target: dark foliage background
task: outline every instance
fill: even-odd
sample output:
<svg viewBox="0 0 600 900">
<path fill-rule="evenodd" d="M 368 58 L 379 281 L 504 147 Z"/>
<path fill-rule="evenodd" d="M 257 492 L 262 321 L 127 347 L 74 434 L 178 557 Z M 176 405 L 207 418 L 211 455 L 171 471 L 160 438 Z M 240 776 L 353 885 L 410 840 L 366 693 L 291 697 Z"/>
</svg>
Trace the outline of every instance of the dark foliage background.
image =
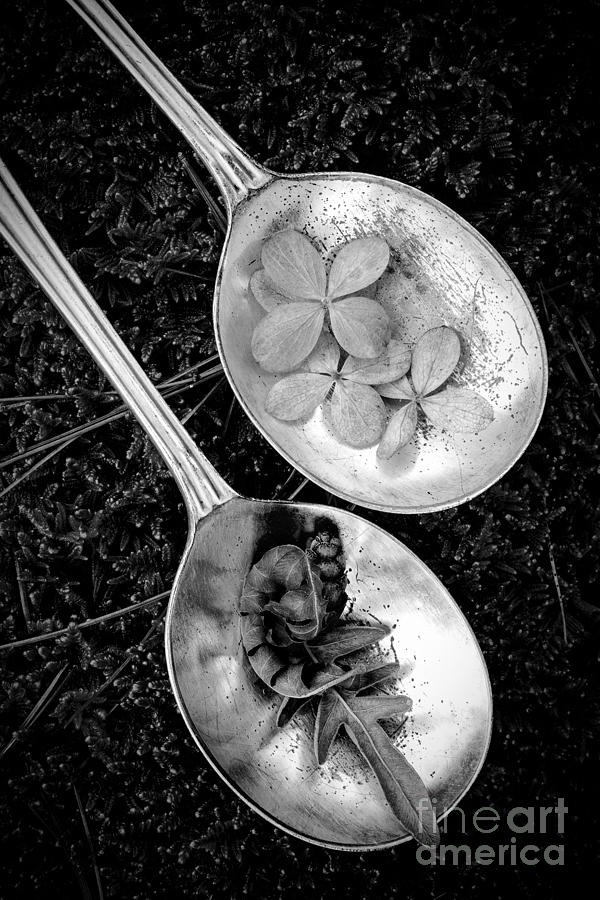
<svg viewBox="0 0 600 900">
<path fill-rule="evenodd" d="M 409 544 L 448 586 L 475 629 L 489 666 L 495 700 L 495 731 L 487 763 L 463 805 L 467 814 L 490 804 L 504 817 L 512 806 L 567 804 L 565 865 L 421 868 L 410 844 L 382 853 L 351 856 L 320 851 L 277 832 L 236 801 L 194 750 L 171 696 L 162 651 L 162 613 L 185 538 L 186 518 L 177 490 L 132 419 L 124 416 L 32 455 L 26 450 L 118 408 L 109 387 L 12 254 L 3 246 L 0 288 L 0 395 L 16 399 L 0 404 L 1 482 L 0 541 L 0 644 L 67 628 L 57 637 L 2 651 L 1 721 L 3 897 L 154 898 L 258 895 L 269 897 L 563 897 L 593 854 L 599 718 L 598 669 L 598 388 L 593 360 L 598 313 L 593 282 L 598 246 L 598 135 L 592 90 L 599 47 L 592 4 L 545 3 L 536 7 L 409 0 L 397 6 L 373 3 L 280 5 L 253 1 L 159 0 L 151 4 L 120 3 L 120 7 L 165 62 L 257 159 L 282 170 L 357 169 L 405 180 L 449 203 L 484 233 L 507 259 L 527 288 L 545 333 L 551 366 L 549 403 L 540 429 L 524 458 L 495 488 L 460 509 L 418 518 L 361 512 Z M 212 285 L 220 248 L 219 216 L 189 176 L 190 152 L 176 133 L 64 2 L 11 0 L 2 7 L 2 153 L 45 222 L 153 379 L 160 382 L 214 354 L 210 317 Z M 177 381 L 171 403 L 181 416 L 214 391 L 189 420 L 190 431 L 234 488 L 257 497 L 286 496 L 302 483 L 247 424 L 211 362 L 194 370 L 194 382 Z M 81 623 L 149 599 L 135 611 L 80 629 Z M 473 828 L 462 836 L 458 820 L 446 842 L 478 844 Z M 563 840 L 550 833 L 518 840 L 542 845 Z M 320 490 L 305 484 L 301 498 L 324 500 Z M 213 197 L 217 195 L 199 164 L 193 163 Z"/>
</svg>

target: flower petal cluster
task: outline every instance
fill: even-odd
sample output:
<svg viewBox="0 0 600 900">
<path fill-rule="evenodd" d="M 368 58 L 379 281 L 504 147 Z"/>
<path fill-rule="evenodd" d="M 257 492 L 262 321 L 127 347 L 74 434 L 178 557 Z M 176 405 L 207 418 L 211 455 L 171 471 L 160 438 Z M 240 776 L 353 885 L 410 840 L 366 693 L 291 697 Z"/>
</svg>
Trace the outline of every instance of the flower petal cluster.
<svg viewBox="0 0 600 900">
<path fill-rule="evenodd" d="M 264 243 L 261 254 L 262 268 L 251 275 L 250 287 L 256 299 L 268 313 L 255 328 L 252 338 L 252 352 L 259 365 L 268 372 L 279 373 L 293 371 L 305 360 L 314 348 L 324 328 L 330 329 L 341 347 L 349 354 L 361 358 L 375 358 L 381 354 L 390 336 L 389 317 L 381 305 L 374 300 L 358 293 L 377 281 L 389 263 L 389 248 L 385 240 L 375 236 L 355 239 L 344 245 L 335 256 L 328 275 L 321 255 L 306 236 L 295 230 L 285 230 L 275 234 Z"/>
</svg>

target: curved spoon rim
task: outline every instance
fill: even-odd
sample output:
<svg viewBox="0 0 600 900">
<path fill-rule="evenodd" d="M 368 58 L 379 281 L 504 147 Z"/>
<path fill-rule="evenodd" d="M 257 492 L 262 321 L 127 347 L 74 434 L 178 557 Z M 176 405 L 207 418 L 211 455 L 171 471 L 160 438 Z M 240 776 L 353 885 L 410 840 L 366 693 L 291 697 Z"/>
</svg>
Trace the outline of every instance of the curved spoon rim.
<svg viewBox="0 0 600 900">
<path fill-rule="evenodd" d="M 272 825 L 290 835 L 311 844 L 327 849 L 357 852 L 388 849 L 412 839 L 410 834 L 385 842 L 361 845 L 330 842 L 306 835 L 292 828 L 267 812 L 238 787 L 204 744 L 188 712 L 180 691 L 173 661 L 171 636 L 174 614 L 174 600 L 182 573 L 186 565 L 196 534 L 190 530 L 179 567 L 175 576 L 165 616 L 165 654 L 170 684 L 180 713 L 196 745 L 212 768 L 234 793 L 255 812 Z M 354 512 L 337 510 L 341 514 L 367 524 L 390 539 L 425 572 L 426 576 L 433 579 L 445 600 L 454 610 L 462 621 L 477 651 L 485 679 L 487 707 L 486 738 L 475 770 L 457 797 L 437 819 L 439 823 L 452 812 L 468 792 L 483 768 L 491 742 L 493 718 L 493 697 L 489 673 L 483 652 L 468 619 L 443 583 L 433 571 L 419 556 L 401 541 L 382 528 Z M 309 509 L 317 515 L 331 515 L 331 508 L 325 505 L 281 500 L 258 500 L 237 495 L 220 505 L 225 507 L 230 501 L 241 500 L 247 503 L 274 504 L 291 507 L 301 506 Z"/>
</svg>

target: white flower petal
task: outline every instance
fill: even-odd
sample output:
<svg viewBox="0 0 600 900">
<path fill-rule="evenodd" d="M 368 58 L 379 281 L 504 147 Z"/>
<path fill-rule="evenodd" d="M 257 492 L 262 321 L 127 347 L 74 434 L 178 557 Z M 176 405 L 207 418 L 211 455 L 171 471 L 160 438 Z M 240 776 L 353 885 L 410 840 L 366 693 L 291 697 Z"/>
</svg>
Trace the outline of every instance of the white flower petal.
<svg viewBox="0 0 600 900">
<path fill-rule="evenodd" d="M 271 280 L 263 268 L 254 272 L 250 278 L 249 287 L 254 297 L 261 306 L 269 313 L 279 306 L 292 302 L 290 298 L 278 292 Z"/>
<path fill-rule="evenodd" d="M 296 369 L 313 349 L 323 328 L 324 318 L 324 306 L 317 302 L 294 302 L 277 308 L 260 321 L 253 333 L 251 345 L 253 356 L 262 368 L 269 372 L 286 372 Z"/>
<path fill-rule="evenodd" d="M 442 326 L 428 330 L 418 341 L 413 352 L 411 368 L 411 377 L 417 395 L 425 395 L 433 391 L 449 378 L 458 363 L 461 351 L 459 335 L 454 329 L 446 326 Z"/>
<path fill-rule="evenodd" d="M 423 411 L 435 426 L 442 428 L 451 433 L 476 433 L 487 427 L 494 420 L 494 413 L 492 405 L 483 397 L 477 393 L 467 388 L 449 386 L 440 393 L 422 399 L 421 404 Z"/>
<path fill-rule="evenodd" d="M 320 254 L 305 235 L 293 230 L 285 230 L 275 234 L 264 243 L 261 254 L 262 263 L 269 277 L 279 292 L 291 298 L 312 299 L 324 299 L 326 288 L 326 269 Z"/>
<path fill-rule="evenodd" d="M 330 318 L 332 331 L 342 348 L 352 355 L 361 358 L 373 358 L 379 356 L 383 351 L 389 336 L 389 318 L 381 305 L 375 301 L 366 297 L 352 296 L 332 303 L 330 307 Z"/>
<path fill-rule="evenodd" d="M 394 381 L 406 373 L 410 367 L 411 353 L 407 345 L 397 339 L 391 339 L 381 355 L 373 359 L 362 359 L 352 356 L 348 357 L 341 370 L 343 377 L 359 383 L 376 385 Z"/>
<path fill-rule="evenodd" d="M 386 417 L 385 406 L 376 391 L 371 386 L 347 382 L 337 382 L 329 406 L 329 418 L 333 430 L 344 443 L 357 448 L 365 448 L 377 443 L 383 431 Z"/>
<path fill-rule="evenodd" d="M 333 379 L 325 375 L 309 373 L 296 373 L 280 380 L 272 387 L 267 396 L 265 406 L 267 412 L 280 420 L 291 421 L 308 417 L 324 399 L 333 383 Z"/>
<path fill-rule="evenodd" d="M 412 439 L 417 425 L 417 403 L 409 402 L 400 408 L 390 419 L 377 450 L 377 457 L 387 459 L 404 446 Z"/>
<path fill-rule="evenodd" d="M 406 376 L 393 383 L 378 384 L 375 389 L 383 396 L 391 399 L 411 401 L 415 399 L 415 394 L 408 378 Z"/>
<path fill-rule="evenodd" d="M 357 293 L 377 280 L 385 270 L 389 261 L 389 246 L 382 238 L 374 236 L 352 240 L 341 248 L 333 261 L 329 275 L 327 296 L 331 299 L 344 296 L 351 293 Z"/>
</svg>

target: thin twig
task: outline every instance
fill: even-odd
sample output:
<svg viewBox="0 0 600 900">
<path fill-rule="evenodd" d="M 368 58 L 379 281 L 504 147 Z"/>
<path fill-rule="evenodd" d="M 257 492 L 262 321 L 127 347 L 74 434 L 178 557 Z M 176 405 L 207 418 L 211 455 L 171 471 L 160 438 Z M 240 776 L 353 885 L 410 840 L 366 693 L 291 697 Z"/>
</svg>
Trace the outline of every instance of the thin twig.
<svg viewBox="0 0 600 900">
<path fill-rule="evenodd" d="M 84 900 L 93 900 L 91 891 L 83 873 L 71 852 L 66 852 L 62 842 L 61 836 L 58 830 L 50 825 L 48 821 L 41 816 L 30 804 L 28 808 L 31 813 L 41 824 L 43 830 L 47 830 L 55 840 L 56 847 L 62 849 L 73 869 L 83 895 Z"/>
<path fill-rule="evenodd" d="M 225 380 L 223 376 L 193 408 L 181 418 L 182 424 L 186 424 L 207 401 L 214 392 L 222 385 Z"/>
<path fill-rule="evenodd" d="M 600 397 L 600 386 L 596 378 L 578 341 L 568 323 L 560 308 L 556 302 L 552 297 L 548 297 L 549 302 L 553 307 L 556 313 L 560 319 L 565 329 L 587 375 L 590 380 L 592 386 L 595 393 Z M 542 298 L 546 292 L 542 288 Z"/>
<path fill-rule="evenodd" d="M 0 407 L 4 404 L 11 404 L 11 409 L 15 406 L 29 402 L 33 402 L 51 400 L 63 400 L 74 399 L 73 394 L 66 394 L 46 394 L 22 396 L 4 397 L 0 398 Z"/>
<path fill-rule="evenodd" d="M 22 609 L 27 631 L 30 631 L 31 621 L 29 606 L 25 594 L 20 566 L 16 553 L 14 556 L 14 561 L 17 579 L 18 590 Z"/>
<path fill-rule="evenodd" d="M 200 194 L 213 214 L 218 225 L 225 234 L 227 229 L 227 221 L 223 212 L 205 186 L 194 168 L 184 156 L 180 153 L 180 158 L 185 169 Z"/>
<path fill-rule="evenodd" d="M 85 629 L 90 627 L 149 607 L 170 596 L 170 590 L 166 590 L 152 597 L 134 604 L 76 624 L 77 630 Z M 54 639 L 70 633 L 73 629 L 71 624 L 70 626 L 50 632 L 33 636 L 6 644 L 0 645 L 0 651 L 9 650 L 32 645 Z"/>
<path fill-rule="evenodd" d="M 203 360 L 190 366 L 182 371 L 177 373 L 160 383 L 159 388 L 162 386 L 166 386 L 186 376 L 200 368 L 216 361 L 219 359 L 219 355 L 215 353 Z M 201 374 L 206 375 L 216 373 L 220 370 L 222 370 L 222 366 L 220 363 L 208 372 Z"/>
<path fill-rule="evenodd" d="M 72 785 L 77 803 L 85 835 L 89 849 L 95 876 L 98 893 L 98 900 L 104 900 L 104 894 L 98 865 L 95 851 L 84 807 L 77 788 L 73 782 Z"/>
<path fill-rule="evenodd" d="M 226 418 L 222 434 L 222 437 L 225 437 L 229 429 L 233 413 L 236 403 L 236 398 L 235 393 L 232 397 L 231 401 Z"/>
<path fill-rule="evenodd" d="M 0 751 L 0 758 L 4 757 L 17 741 L 19 737 L 32 727 L 52 701 L 66 680 L 68 674 L 69 664 L 65 663 L 61 670 L 55 675 L 50 684 L 43 693 L 27 716 L 9 741 Z"/>
<path fill-rule="evenodd" d="M 187 271 L 181 269 L 170 267 L 164 267 L 164 271 L 166 271 L 186 276 L 200 280 L 204 282 L 210 282 L 214 280 L 211 278 Z"/>
<path fill-rule="evenodd" d="M 278 499 L 282 494 L 285 489 L 292 480 L 296 474 L 297 470 L 293 468 L 291 468 L 289 473 L 286 479 L 277 490 L 274 495 L 274 499 Z"/>
<path fill-rule="evenodd" d="M 0 461 L 0 469 L 3 469 L 28 457 L 44 451 L 69 440 L 78 438 L 102 426 L 116 421 L 130 414 L 130 409 L 124 404 L 120 404 L 115 410 L 89 422 L 74 427 L 68 431 L 54 437 L 32 445 L 27 449 Z M 171 385 L 161 391 L 164 398 L 168 399 L 196 386 L 196 381 L 182 387 Z"/>
<path fill-rule="evenodd" d="M 96 428 L 116 421 L 129 413 L 129 408 L 122 403 L 112 411 L 87 423 L 83 423 L 61 434 L 32 445 L 24 450 L 0 461 L 0 469 L 5 468 L 28 457 L 53 447 L 72 437 L 76 438 Z M 166 400 L 167 399 L 202 382 L 218 375 L 222 370 L 222 366 L 219 364 L 206 371 L 201 373 L 200 377 L 181 387 L 178 383 L 189 373 L 207 362 L 203 361 L 172 377 L 156 386 Z M 216 359 L 215 354 L 208 359 Z"/>
<path fill-rule="evenodd" d="M 568 640 L 566 619 L 563 598 L 554 557 L 552 542 L 548 536 L 548 546 L 551 569 L 556 590 L 561 614 L 564 643 L 568 645 L 569 641 Z"/>
<path fill-rule="evenodd" d="M 14 489 L 22 482 L 31 476 L 34 472 L 42 467 L 54 457 L 57 455 L 77 438 L 73 437 L 62 443 L 55 449 L 49 453 L 36 463 L 30 467 L 13 481 L 4 488 L 0 493 L 0 499 Z"/>
<path fill-rule="evenodd" d="M 69 725 L 104 691 L 111 685 L 131 662 L 133 657 L 130 653 L 126 658 L 110 675 L 88 700 L 81 704 L 69 718 L 66 722 L 65 727 Z M 165 610 L 163 610 L 155 619 L 150 627 L 138 645 L 143 646 L 153 634 L 163 617 Z"/>
<path fill-rule="evenodd" d="M 288 498 L 289 500 L 293 500 L 304 488 L 309 482 L 308 478 L 304 478 L 302 482 L 299 484 L 297 488 L 292 491 Z"/>
</svg>

